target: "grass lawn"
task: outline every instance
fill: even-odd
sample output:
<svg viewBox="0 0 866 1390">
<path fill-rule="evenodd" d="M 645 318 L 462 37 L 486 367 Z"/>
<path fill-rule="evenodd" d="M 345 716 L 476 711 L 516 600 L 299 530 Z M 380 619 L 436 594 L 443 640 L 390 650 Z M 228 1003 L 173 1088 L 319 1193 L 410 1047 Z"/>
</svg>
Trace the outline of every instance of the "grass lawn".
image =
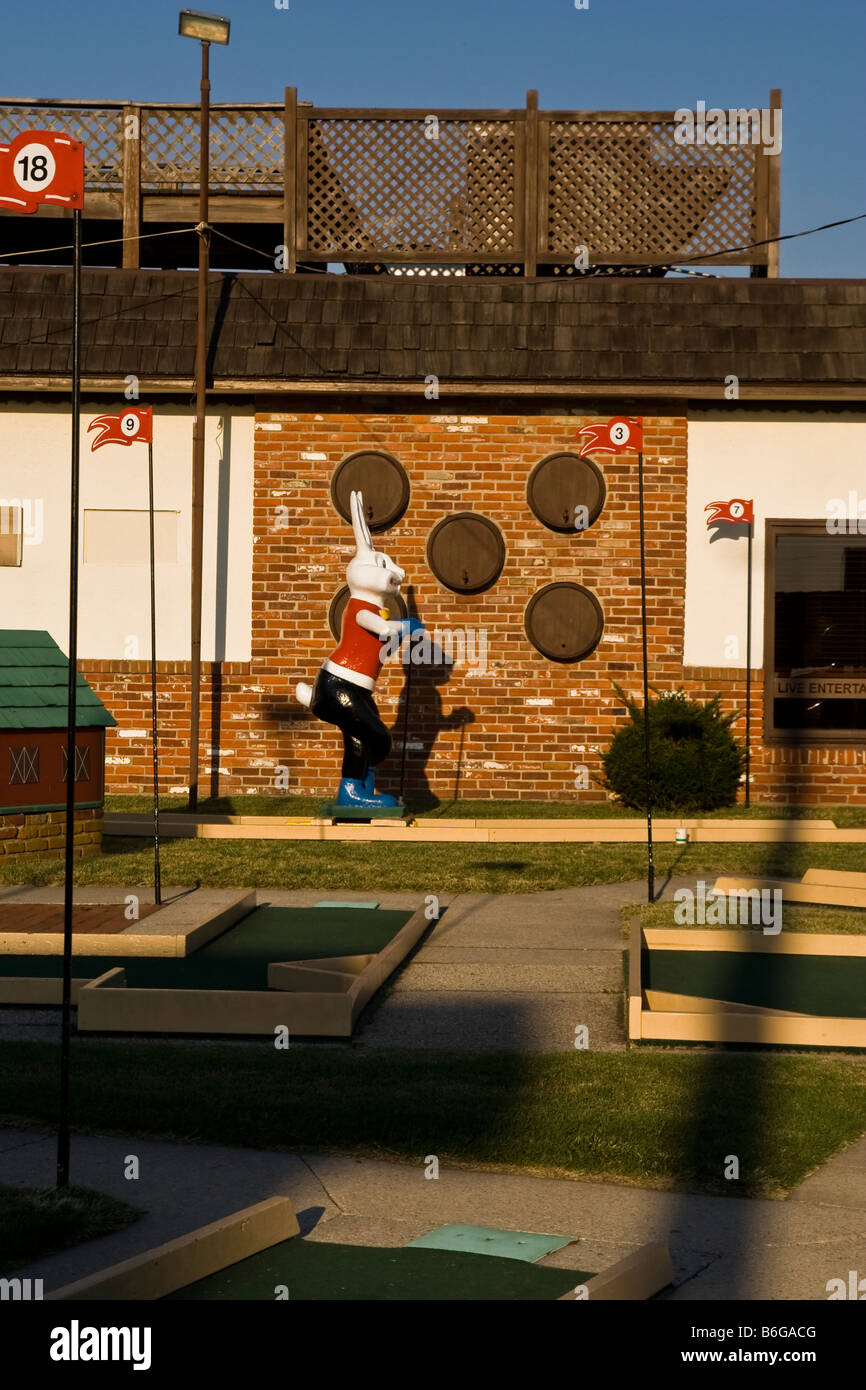
<svg viewBox="0 0 866 1390">
<path fill-rule="evenodd" d="M 784 904 L 782 916 L 783 931 L 801 933 L 833 933 L 858 935 L 866 933 L 866 912 L 853 909 L 795 904 Z M 667 903 L 641 904 L 637 910 L 642 926 L 653 928 L 673 928 L 692 929 L 691 924 L 675 922 L 673 914 L 675 905 L 672 901 Z M 622 909 L 626 930 L 635 915 L 635 907 Z M 743 926 L 743 930 L 763 931 L 761 927 Z M 696 922 L 693 929 L 700 930 L 709 929 Z"/>
<path fill-rule="evenodd" d="M 378 891 L 524 893 L 638 879 L 646 874 L 646 850 L 642 844 L 440 844 L 406 845 L 378 843 L 186 840 L 163 841 L 161 856 L 163 883 L 227 887 Z M 668 875 L 710 879 L 721 873 L 801 877 L 807 868 L 863 869 L 864 845 L 676 844 L 669 842 L 655 845 L 657 889 Z M 103 854 L 75 862 L 76 884 L 117 884 L 132 888 L 152 883 L 153 854 L 151 841 L 141 838 L 107 837 Z M 63 857 L 18 862 L 10 856 L 0 860 L 0 884 L 60 884 L 63 880 Z"/>
<path fill-rule="evenodd" d="M 610 802 L 467 800 L 445 801 L 435 805 L 408 798 L 407 809 L 421 819 L 558 818 L 608 819 L 641 817 L 641 812 Z M 684 812 L 685 818 L 734 819 L 830 819 L 840 827 L 866 826 L 866 807 L 803 805 L 754 804 L 748 808 L 741 804 L 718 811 L 704 813 Z M 328 797 L 238 795 L 200 799 L 198 814 L 315 816 L 321 814 Z M 106 810 L 117 812 L 151 812 L 153 799 L 145 795 L 108 795 L 105 799 Z M 160 809 L 177 814 L 188 813 L 188 804 L 184 796 L 160 796 Z M 658 813 L 666 818 L 675 813 Z"/>
<path fill-rule="evenodd" d="M 139 1218 L 140 1210 L 105 1194 L 83 1187 L 71 1187 L 62 1191 L 51 1188 L 21 1188 L 0 1184 L 0 1275 L 47 1255 L 123 1228 Z"/>
<path fill-rule="evenodd" d="M 556 1054 L 365 1053 L 298 1046 L 279 1053 L 268 1043 L 236 1046 L 120 1042 L 78 1038 L 73 1048 L 72 1123 L 82 1131 L 278 1150 L 331 1149 L 422 1163 L 433 1152 L 442 1163 L 743 1195 L 781 1196 L 865 1128 L 866 1059 L 810 1056 L 676 1051 Z M 0 1117 L 8 1123 L 50 1126 L 56 1121 L 58 1051 L 47 1043 L 0 1043 Z M 740 1156 L 740 1182 L 723 1180 L 725 1156 Z"/>
</svg>

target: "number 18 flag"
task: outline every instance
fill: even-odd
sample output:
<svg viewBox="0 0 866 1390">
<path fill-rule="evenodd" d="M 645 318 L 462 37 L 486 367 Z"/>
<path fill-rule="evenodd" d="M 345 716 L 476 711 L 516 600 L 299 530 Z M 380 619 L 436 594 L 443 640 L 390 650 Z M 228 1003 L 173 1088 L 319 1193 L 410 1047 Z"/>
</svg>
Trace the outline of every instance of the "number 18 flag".
<svg viewBox="0 0 866 1390">
<path fill-rule="evenodd" d="M 35 213 L 42 203 L 82 210 L 84 205 L 84 144 L 58 131 L 25 131 L 18 134 L 8 143 L 0 142 L 0 207 L 23 214 Z"/>
</svg>

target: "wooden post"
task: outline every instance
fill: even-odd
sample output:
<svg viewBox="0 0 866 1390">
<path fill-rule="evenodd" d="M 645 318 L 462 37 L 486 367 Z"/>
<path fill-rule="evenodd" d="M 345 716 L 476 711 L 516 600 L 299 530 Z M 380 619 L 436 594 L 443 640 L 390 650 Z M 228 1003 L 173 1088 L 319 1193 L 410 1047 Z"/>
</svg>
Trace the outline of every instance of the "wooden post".
<svg viewBox="0 0 866 1390">
<path fill-rule="evenodd" d="M 284 187 L 283 240 L 286 250 L 284 272 L 290 274 L 296 273 L 297 265 L 297 235 L 296 230 L 297 200 L 296 192 L 297 184 L 297 88 L 286 86 L 284 113 L 284 160 L 283 181 Z"/>
<path fill-rule="evenodd" d="M 525 156 L 524 205 L 524 273 L 526 277 L 535 276 L 537 272 L 538 226 L 538 136 L 539 132 L 538 113 L 538 91 L 529 89 L 526 98 L 525 137 L 524 146 Z"/>
<path fill-rule="evenodd" d="M 763 155 L 762 145 L 754 145 L 752 151 L 754 163 L 755 202 L 754 241 L 765 242 L 770 235 L 768 214 L 769 204 L 769 159 Z M 749 254 L 762 258 L 757 262 L 753 262 L 750 267 L 750 277 L 755 278 L 765 278 L 767 274 L 767 246 L 762 246 Z"/>
<path fill-rule="evenodd" d="M 296 129 L 296 185 L 295 245 L 296 253 L 300 253 L 303 260 L 303 252 L 308 249 L 308 174 L 309 152 L 309 117 L 306 110 L 297 120 Z M 309 109 L 309 103 L 302 103 Z"/>
<path fill-rule="evenodd" d="M 123 180 L 122 197 L 122 234 L 125 239 L 122 246 L 122 264 L 124 268 L 138 268 L 140 264 L 140 241 L 126 239 L 140 236 L 141 230 L 141 107 L 126 105 L 121 112 L 122 130 L 122 176 Z"/>
<path fill-rule="evenodd" d="M 780 233 L 780 191 L 781 151 L 777 156 L 761 156 L 768 166 L 767 175 L 768 192 L 767 197 L 767 237 L 778 237 Z M 779 245 L 777 241 L 768 247 L 767 275 L 776 279 L 779 275 Z M 782 113 L 781 89 L 770 89 L 770 111 Z"/>
</svg>

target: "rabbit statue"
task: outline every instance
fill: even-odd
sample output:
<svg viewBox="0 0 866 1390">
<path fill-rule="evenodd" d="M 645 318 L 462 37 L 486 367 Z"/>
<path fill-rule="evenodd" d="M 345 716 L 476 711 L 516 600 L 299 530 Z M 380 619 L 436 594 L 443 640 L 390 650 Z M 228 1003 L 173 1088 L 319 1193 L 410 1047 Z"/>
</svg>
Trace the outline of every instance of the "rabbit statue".
<svg viewBox="0 0 866 1390">
<path fill-rule="evenodd" d="M 389 755 L 391 736 L 380 718 L 373 696 L 383 659 L 383 644 L 396 648 L 408 634 L 424 627 L 415 619 L 390 619 L 385 603 L 388 597 L 398 595 L 405 573 L 386 555 L 375 550 L 365 516 L 362 493 L 351 492 L 351 514 L 356 550 L 346 570 L 350 597 L 343 614 L 339 644 L 320 669 L 313 686 L 301 681 L 296 686 L 296 698 L 323 722 L 335 725 L 342 732 L 344 753 L 336 806 L 376 809 L 398 806 L 394 796 L 375 793 L 375 768 Z"/>
</svg>

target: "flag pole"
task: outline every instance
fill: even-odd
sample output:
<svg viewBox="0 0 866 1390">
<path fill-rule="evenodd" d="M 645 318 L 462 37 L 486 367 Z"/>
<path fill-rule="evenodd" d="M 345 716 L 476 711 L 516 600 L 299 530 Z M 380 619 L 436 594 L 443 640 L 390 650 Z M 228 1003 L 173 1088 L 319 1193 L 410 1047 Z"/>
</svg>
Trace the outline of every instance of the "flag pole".
<svg viewBox="0 0 866 1390">
<path fill-rule="evenodd" d="M 653 850 L 651 757 L 650 752 L 649 703 L 647 629 L 645 534 L 643 455 L 642 448 L 638 453 L 639 528 L 640 536 L 640 577 L 641 599 L 644 721 L 644 749 L 646 786 L 647 838 L 647 899 L 650 904 L 654 902 L 654 863 Z"/>
<path fill-rule="evenodd" d="M 59 1114 L 57 1141 L 56 1184 L 59 1189 L 69 1187 L 70 1147 L 69 1106 L 74 849 L 77 695 L 78 594 L 80 438 L 80 333 L 81 309 L 81 209 L 73 210 L 72 422 L 70 498 L 70 545 L 67 734 L 63 958 Z"/>
<path fill-rule="evenodd" d="M 148 443 L 149 523 L 150 603 L 151 637 L 151 689 L 152 721 L 153 790 L 154 884 L 154 899 L 156 906 L 161 904 L 160 842 L 159 837 L 159 780 L 158 747 L 157 680 L 155 567 L 155 527 L 153 447 L 152 436 Z"/>
<path fill-rule="evenodd" d="M 751 712 L 751 646 L 752 624 L 752 562 L 754 523 L 754 518 L 749 523 L 747 553 L 747 622 L 746 645 L 746 723 L 745 776 L 745 807 L 750 807 L 750 734 Z"/>
</svg>

